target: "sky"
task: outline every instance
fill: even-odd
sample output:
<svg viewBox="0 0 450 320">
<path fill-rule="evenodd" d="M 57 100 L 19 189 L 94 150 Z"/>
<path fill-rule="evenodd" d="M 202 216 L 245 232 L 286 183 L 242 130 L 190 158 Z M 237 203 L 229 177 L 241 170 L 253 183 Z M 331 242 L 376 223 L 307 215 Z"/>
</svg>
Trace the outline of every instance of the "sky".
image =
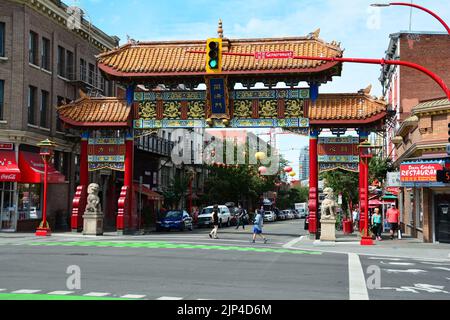
<svg viewBox="0 0 450 320">
<path fill-rule="evenodd" d="M 127 36 L 139 41 L 182 40 L 199 40 L 217 36 L 218 20 L 223 19 L 224 36 L 231 39 L 246 38 L 304 36 L 320 28 L 320 38 L 328 42 L 334 41 L 341 42 L 345 57 L 372 58 L 384 58 L 389 42 L 389 34 L 410 30 L 415 31 L 426 31 L 445 32 L 443 26 L 430 15 L 419 10 L 400 6 L 381 8 L 374 8 L 369 5 L 375 2 L 382 3 L 388 1 L 378 0 L 227 0 L 158 0 L 64 0 L 67 5 L 75 4 L 88 13 L 87 19 L 108 34 L 120 36 L 122 45 L 127 42 Z M 375 65 L 353 64 L 344 64 L 341 77 L 334 77 L 333 81 L 321 86 L 320 92 L 325 93 L 339 92 L 344 93 L 352 93 L 372 85 L 372 95 L 382 96 L 382 90 L 378 79 L 380 75 L 380 67 Z M 290 135 L 277 135 L 277 145 L 298 173 L 300 149 L 308 144 L 308 138 Z M 450 25 L 450 0 L 414 0 L 415 4 L 422 5 L 434 11 Z"/>
</svg>

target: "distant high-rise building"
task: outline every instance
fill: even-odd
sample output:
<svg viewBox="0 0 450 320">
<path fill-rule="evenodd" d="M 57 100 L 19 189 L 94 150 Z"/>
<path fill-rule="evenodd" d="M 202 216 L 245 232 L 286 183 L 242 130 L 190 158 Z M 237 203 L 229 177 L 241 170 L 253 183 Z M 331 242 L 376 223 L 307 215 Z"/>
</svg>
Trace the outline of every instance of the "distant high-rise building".
<svg viewBox="0 0 450 320">
<path fill-rule="evenodd" d="M 305 148 L 301 150 L 300 155 L 299 161 L 300 165 L 299 172 L 299 179 L 300 181 L 309 179 L 309 147 L 305 147 Z"/>
</svg>

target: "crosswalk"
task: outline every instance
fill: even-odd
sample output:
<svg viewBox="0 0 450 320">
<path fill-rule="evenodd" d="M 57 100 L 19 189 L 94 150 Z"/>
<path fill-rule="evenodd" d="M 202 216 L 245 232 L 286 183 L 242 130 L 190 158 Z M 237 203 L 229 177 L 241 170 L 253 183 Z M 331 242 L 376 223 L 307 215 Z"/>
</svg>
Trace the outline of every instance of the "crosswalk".
<svg viewBox="0 0 450 320">
<path fill-rule="evenodd" d="M 112 293 L 102 292 L 89 292 L 81 294 L 74 291 L 59 290 L 55 291 L 46 292 L 45 290 L 29 289 L 10 290 L 2 288 L 0 288 L 0 301 L 4 299 L 5 296 L 12 295 L 27 295 L 29 298 L 29 300 L 33 300 L 33 295 L 40 296 L 42 299 L 42 296 L 48 296 L 50 299 L 50 296 L 60 296 L 62 300 L 66 297 L 81 298 L 85 297 L 88 298 L 109 298 L 118 299 L 141 300 L 157 300 L 166 301 L 173 300 L 171 301 L 182 300 L 212 300 L 200 298 L 194 299 L 186 297 L 166 296 L 159 296 L 150 297 L 144 294 L 129 293 L 121 295 L 117 295 Z"/>
</svg>

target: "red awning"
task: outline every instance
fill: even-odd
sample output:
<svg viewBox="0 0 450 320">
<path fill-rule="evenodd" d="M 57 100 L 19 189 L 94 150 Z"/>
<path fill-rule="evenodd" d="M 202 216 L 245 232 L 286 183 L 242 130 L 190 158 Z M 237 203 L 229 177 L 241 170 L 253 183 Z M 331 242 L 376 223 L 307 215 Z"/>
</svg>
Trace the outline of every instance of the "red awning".
<svg viewBox="0 0 450 320">
<path fill-rule="evenodd" d="M 44 175 L 44 163 L 41 157 L 38 153 L 34 153 L 22 151 L 19 154 L 19 165 L 21 173 L 20 183 L 27 183 L 36 184 L 43 183 Z M 54 168 L 53 165 L 49 164 L 48 169 L 48 183 L 53 184 L 63 184 L 66 180 L 64 175 L 63 175 Z"/>
<path fill-rule="evenodd" d="M 20 180 L 21 172 L 17 164 L 16 160 L 15 151 L 0 151 L 0 182 L 16 182 Z"/>
<path fill-rule="evenodd" d="M 163 201 L 164 197 L 156 192 L 143 185 L 142 186 L 142 195 L 146 196 L 149 200 L 158 201 Z M 134 189 L 135 193 L 139 194 L 140 190 L 140 186 L 138 183 L 134 183 Z"/>
</svg>

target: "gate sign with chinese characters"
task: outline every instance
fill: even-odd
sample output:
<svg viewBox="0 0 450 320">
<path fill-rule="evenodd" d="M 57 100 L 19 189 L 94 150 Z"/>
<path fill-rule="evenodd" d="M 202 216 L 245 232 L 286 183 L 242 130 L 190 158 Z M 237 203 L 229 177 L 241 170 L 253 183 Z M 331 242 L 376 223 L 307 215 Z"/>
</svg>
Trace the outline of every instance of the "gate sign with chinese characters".
<svg viewBox="0 0 450 320">
<path fill-rule="evenodd" d="M 124 171 L 125 167 L 124 166 L 126 150 L 125 139 L 123 138 L 91 138 L 88 142 L 88 155 L 89 171 L 95 171 L 105 169 L 109 169 L 117 171 Z"/>
<path fill-rule="evenodd" d="M 208 92 L 208 102 L 210 113 L 210 117 L 214 119 L 228 119 L 229 117 L 228 104 L 227 106 L 228 99 L 228 95 L 226 81 L 224 78 L 210 78 L 205 82 L 207 82 Z"/>
<path fill-rule="evenodd" d="M 355 137 L 345 137 L 341 138 L 333 137 L 325 137 L 323 138 L 319 138 L 318 151 L 319 170 L 322 172 L 329 171 L 337 169 L 341 169 L 349 171 L 358 172 L 359 170 L 359 152 L 358 148 L 359 142 L 359 138 Z"/>
</svg>

